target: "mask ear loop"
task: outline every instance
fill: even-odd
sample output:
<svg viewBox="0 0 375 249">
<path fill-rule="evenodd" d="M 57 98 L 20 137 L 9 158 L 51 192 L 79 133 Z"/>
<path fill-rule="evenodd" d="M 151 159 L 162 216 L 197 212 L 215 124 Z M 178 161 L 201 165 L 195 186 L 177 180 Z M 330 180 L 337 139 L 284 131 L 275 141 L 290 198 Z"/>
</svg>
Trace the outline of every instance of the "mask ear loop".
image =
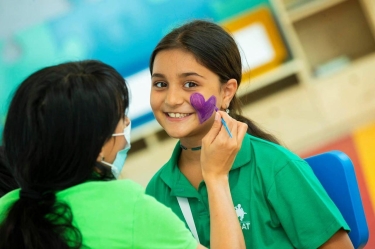
<svg viewBox="0 0 375 249">
<path fill-rule="evenodd" d="M 125 127 L 123 132 L 121 133 L 116 133 L 112 134 L 113 137 L 120 136 L 125 136 L 126 135 L 126 131 L 127 129 L 131 129 L 131 122 L 129 122 L 129 124 Z M 131 141 L 126 141 L 129 142 Z"/>
<path fill-rule="evenodd" d="M 122 133 L 118 133 L 112 134 L 113 137 L 120 136 L 124 135 L 125 134 L 123 131 Z"/>
</svg>

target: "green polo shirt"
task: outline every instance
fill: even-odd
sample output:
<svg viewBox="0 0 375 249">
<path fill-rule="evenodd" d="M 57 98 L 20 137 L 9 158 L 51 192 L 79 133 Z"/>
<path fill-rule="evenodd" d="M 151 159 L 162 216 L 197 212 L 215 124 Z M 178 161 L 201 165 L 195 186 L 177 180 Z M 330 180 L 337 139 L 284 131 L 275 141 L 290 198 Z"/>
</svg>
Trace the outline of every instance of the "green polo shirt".
<svg viewBox="0 0 375 249">
<path fill-rule="evenodd" d="M 73 215 L 73 225 L 79 229 L 82 236 L 83 248 L 100 249 L 121 249 L 125 248 L 134 249 L 147 249 L 152 248 L 175 249 L 196 249 L 197 243 L 189 231 L 170 209 L 162 205 L 153 198 L 144 194 L 144 188 L 137 184 L 129 180 L 117 180 L 115 181 L 96 181 L 83 183 L 58 192 L 56 195 L 57 200 L 67 203 L 70 207 Z M 19 199 L 19 189 L 8 193 L 0 199 L 0 223 L 6 218 L 8 208 Z"/>
<path fill-rule="evenodd" d="M 229 175 L 229 182 L 234 206 L 244 235 L 247 248 L 317 248 L 326 241 L 341 228 L 350 230 L 341 214 L 322 186 L 310 167 L 305 161 L 286 149 L 280 146 L 255 137 L 250 135 L 246 135 L 241 148 L 237 155 Z M 210 247 L 210 221 L 207 190 L 204 182 L 200 183 L 198 190 L 193 187 L 184 175 L 180 171 L 177 164 L 181 150 L 178 142 L 170 159 L 153 177 L 146 188 L 146 193 L 152 195 L 160 202 L 169 207 L 186 223 L 176 198 L 177 196 L 188 198 L 201 244 Z"/>
</svg>

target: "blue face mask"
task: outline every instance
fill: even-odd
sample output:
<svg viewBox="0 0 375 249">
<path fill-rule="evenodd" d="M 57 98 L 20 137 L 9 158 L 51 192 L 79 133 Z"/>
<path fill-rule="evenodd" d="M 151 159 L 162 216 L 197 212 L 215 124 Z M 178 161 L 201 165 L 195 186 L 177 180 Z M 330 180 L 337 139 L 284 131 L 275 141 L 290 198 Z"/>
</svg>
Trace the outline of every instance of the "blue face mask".
<svg viewBox="0 0 375 249">
<path fill-rule="evenodd" d="M 122 133 L 118 133 L 111 135 L 114 136 L 122 136 L 122 134 L 125 138 L 127 143 L 124 149 L 117 152 L 116 158 L 112 164 L 111 164 L 104 161 L 101 162 L 111 167 L 112 174 L 116 177 L 114 178 L 118 178 L 123 168 L 125 161 L 127 157 L 127 154 L 131 146 L 130 145 L 130 138 L 131 124 L 130 122 L 128 126 L 124 128 L 124 132 Z"/>
</svg>

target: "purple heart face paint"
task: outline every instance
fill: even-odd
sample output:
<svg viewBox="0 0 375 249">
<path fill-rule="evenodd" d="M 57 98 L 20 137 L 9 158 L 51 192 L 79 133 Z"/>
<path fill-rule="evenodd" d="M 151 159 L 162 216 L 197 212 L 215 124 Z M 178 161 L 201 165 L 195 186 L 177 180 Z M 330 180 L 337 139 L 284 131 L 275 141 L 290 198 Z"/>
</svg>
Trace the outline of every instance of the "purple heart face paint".
<svg viewBox="0 0 375 249">
<path fill-rule="evenodd" d="M 196 110 L 201 124 L 211 117 L 212 114 L 214 110 L 217 110 L 216 105 L 216 96 L 211 96 L 206 102 L 203 95 L 199 93 L 193 93 L 190 97 L 190 102 L 194 109 Z"/>
</svg>

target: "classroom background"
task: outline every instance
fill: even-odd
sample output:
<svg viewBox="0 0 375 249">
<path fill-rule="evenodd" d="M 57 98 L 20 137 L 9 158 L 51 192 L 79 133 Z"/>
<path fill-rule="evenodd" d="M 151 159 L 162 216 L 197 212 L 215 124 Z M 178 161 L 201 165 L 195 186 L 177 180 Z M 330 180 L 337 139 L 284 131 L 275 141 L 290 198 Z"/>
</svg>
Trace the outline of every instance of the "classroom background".
<svg viewBox="0 0 375 249">
<path fill-rule="evenodd" d="M 356 173 L 370 231 L 370 237 L 366 249 L 375 248 L 375 186 L 375 0 L 369 0 L 171 0 L 15 0 L 1 0 L 0 5 L 0 134 L 2 133 L 9 101 L 18 84 L 30 73 L 45 66 L 71 60 L 90 59 L 99 59 L 115 67 L 126 79 L 130 87 L 132 96 L 128 115 L 132 120 L 132 148 L 120 177 L 129 178 L 145 186 L 151 177 L 168 159 L 177 140 L 168 137 L 154 119 L 149 105 L 150 77 L 148 69 L 149 55 L 160 38 L 172 28 L 189 20 L 203 18 L 217 22 L 233 34 L 241 50 L 244 78 L 238 93 L 244 105 L 244 114 L 281 140 L 284 145 L 304 158 L 324 151 L 340 150 L 349 155 L 355 166 Z"/>
</svg>

